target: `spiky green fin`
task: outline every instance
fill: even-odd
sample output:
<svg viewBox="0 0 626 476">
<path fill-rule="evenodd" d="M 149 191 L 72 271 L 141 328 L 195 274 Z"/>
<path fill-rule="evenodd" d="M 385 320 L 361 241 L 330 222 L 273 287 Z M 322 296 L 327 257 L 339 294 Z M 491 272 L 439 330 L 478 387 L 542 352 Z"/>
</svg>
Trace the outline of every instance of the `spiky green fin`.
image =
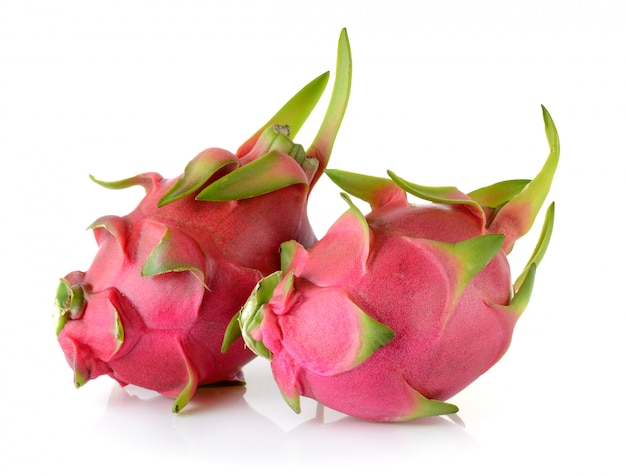
<svg viewBox="0 0 626 476">
<path fill-rule="evenodd" d="M 79 388 L 81 387 L 90 380 L 88 376 L 86 376 L 79 372 L 75 363 L 73 364 L 74 378 L 74 384 L 75 388 Z"/>
<path fill-rule="evenodd" d="M 204 284 L 205 274 L 205 258 L 201 250 L 195 241 L 184 233 L 175 233 L 167 227 L 161 224 L 153 223 L 153 225 L 163 228 L 164 232 L 162 239 L 153 249 L 144 262 L 141 273 L 142 276 L 154 276 L 165 273 L 174 272 L 189 271 Z"/>
<path fill-rule="evenodd" d="M 550 148 L 549 154 L 542 168 L 535 178 L 526 185 L 517 195 L 513 197 L 498 211 L 489 228 L 491 233 L 504 233 L 506 237 L 504 248 L 507 253 L 511 250 L 516 240 L 527 233 L 532 226 L 538 213 L 546 198 L 551 186 L 554 175 L 556 171 L 560 155 L 560 142 L 557 130 L 551 117 L 546 108 L 542 106 L 546 137 Z"/>
<path fill-rule="evenodd" d="M 367 359 L 377 350 L 390 342 L 395 338 L 396 334 L 394 330 L 371 317 L 355 305 L 357 309 L 357 315 L 359 320 L 360 340 L 362 344 L 350 368 L 355 367 Z"/>
<path fill-rule="evenodd" d="M 415 402 L 414 411 L 405 416 L 395 421 L 407 421 L 419 418 L 443 415 L 455 413 L 459 411 L 459 409 L 456 405 L 433 399 L 428 399 L 414 389 L 411 389 L 414 394 Z"/>
<path fill-rule="evenodd" d="M 125 333 L 122 321 L 121 320 L 119 312 L 116 309 L 115 314 L 115 318 L 114 325 L 112 328 L 112 333 L 116 343 L 115 349 L 113 355 L 119 351 L 124 342 L 125 337 Z"/>
<path fill-rule="evenodd" d="M 274 359 L 271 363 L 272 372 L 274 376 L 275 381 L 284 400 L 295 413 L 300 413 L 301 409 L 300 404 L 300 395 L 302 391 L 300 384 L 298 380 L 292 364 L 282 359 Z"/>
<path fill-rule="evenodd" d="M 86 305 L 83 287 L 77 285 L 73 287 L 67 279 L 63 278 L 60 280 L 55 298 L 55 306 L 57 310 L 58 322 L 57 320 L 56 336 L 58 337 L 66 323 L 71 319 L 75 319 L 81 315 Z"/>
<path fill-rule="evenodd" d="M 221 353 L 226 353 L 234 342 L 240 337 L 242 337 L 241 327 L 239 321 L 239 313 L 237 313 L 229 322 L 225 331 L 221 348 Z"/>
<path fill-rule="evenodd" d="M 352 58 L 350 44 L 345 27 L 341 32 L 338 44 L 338 48 L 335 80 L 328 108 L 317 134 L 307 152 L 307 156 L 319 160 L 319 167 L 311 183 L 311 187 L 315 184 L 327 165 L 341 124 L 346 111 L 351 89 L 352 73 Z"/>
<path fill-rule="evenodd" d="M 555 205 L 553 201 L 547 210 L 541 232 L 539 236 L 538 241 L 535 248 L 524 269 L 520 275 L 516 280 L 514 284 L 514 290 L 516 291 L 521 287 L 530 266 L 534 264 L 534 265 L 538 266 L 544 256 L 550 241 L 554 225 Z"/>
<path fill-rule="evenodd" d="M 484 223 L 485 217 L 484 212 L 481 205 L 455 187 L 451 186 L 446 186 L 436 187 L 419 185 L 408 181 L 400 177 L 391 171 L 388 171 L 389 176 L 397 185 L 405 191 L 419 198 L 435 203 L 464 206 L 472 213 L 482 219 Z"/>
<path fill-rule="evenodd" d="M 158 206 L 162 206 L 183 198 L 194 193 L 212 177 L 219 170 L 229 165 L 238 164 L 237 158 L 231 153 L 223 149 L 215 148 L 205 149 L 187 164 L 182 176 L 174 184 L 159 200 Z"/>
<path fill-rule="evenodd" d="M 294 412 L 298 414 L 301 412 L 300 397 L 299 393 L 296 392 L 297 387 L 290 388 L 289 390 L 284 389 L 281 387 L 279 387 L 281 395 L 285 401 Z"/>
<path fill-rule="evenodd" d="M 330 73 L 325 72 L 309 83 L 297 93 L 265 124 L 243 144 L 240 147 L 237 152 L 237 156 L 241 158 L 248 154 L 262 134 L 267 128 L 275 124 L 287 124 L 290 129 L 292 139 L 296 135 L 317 104 L 325 89 L 329 79 Z"/>
<path fill-rule="evenodd" d="M 337 75 L 326 114 L 318 133 L 306 154 L 304 149 L 288 140 L 289 136 L 294 137 L 318 101 L 328 80 L 328 74 L 322 75 L 305 87 L 239 149 L 237 155 L 244 165 L 214 182 L 197 195 L 197 200 L 224 201 L 246 199 L 296 184 L 305 184 L 311 187 L 325 168 L 347 105 L 351 82 L 351 57 L 347 34 L 344 28 L 340 37 L 337 60 Z M 255 160 L 249 161 L 245 160 L 251 153 Z"/>
<path fill-rule="evenodd" d="M 289 186 L 297 184 L 308 185 L 308 178 L 300 165 L 291 157 L 285 153 L 273 150 L 258 159 L 247 164 L 222 177 L 205 188 L 197 196 L 197 200 L 216 201 L 225 201 L 245 199 L 271 192 Z"/>
<path fill-rule="evenodd" d="M 507 203 L 512 198 L 520 193 L 523 189 L 530 181 L 526 179 L 520 179 L 516 180 L 509 180 L 496 183 L 473 191 L 468 194 L 469 197 L 484 207 L 496 209 Z"/>
<path fill-rule="evenodd" d="M 176 398 L 172 408 L 172 413 L 178 413 L 186 406 L 197 389 L 198 383 L 198 375 L 192 363 L 189 359 L 185 351 L 179 336 L 176 336 L 176 341 L 187 370 L 188 378 L 188 382 L 184 388 Z"/>
<path fill-rule="evenodd" d="M 551 236 L 554 223 L 555 205 L 554 201 L 547 209 L 543 226 L 535 248 L 526 266 L 513 285 L 514 294 L 509 306 L 497 306 L 509 311 L 515 320 L 519 318 L 525 310 L 530 300 L 534 283 L 536 273 L 536 269 L 546 252 Z"/>
<path fill-rule="evenodd" d="M 269 126 L 263 132 L 254 147 L 254 160 L 246 163 L 210 184 L 196 196 L 196 200 L 211 201 L 226 201 L 250 198 L 277 190 L 291 185 L 302 184 L 307 186 L 318 166 L 317 160 L 307 159 L 301 145 L 293 143 L 289 138 L 290 127 L 275 124 Z"/>
<path fill-rule="evenodd" d="M 505 308 L 513 315 L 516 320 L 520 317 L 525 310 L 530 300 L 535 278 L 537 265 L 533 261 L 525 270 L 519 282 L 515 282 L 517 287 L 514 293 L 512 300 L 508 306 L 502 306 L 500 307 Z"/>
<path fill-rule="evenodd" d="M 155 186 L 153 185 L 163 179 L 160 174 L 150 172 L 148 173 L 144 173 L 128 178 L 116 181 L 104 181 L 96 179 L 93 175 L 89 175 L 90 179 L 99 185 L 112 190 L 119 190 L 135 186 L 142 186 L 147 193 L 149 191 Z"/>
<path fill-rule="evenodd" d="M 407 204 L 406 193 L 391 180 L 387 178 L 382 178 L 344 171 L 333 169 L 329 169 L 325 171 L 329 178 L 342 189 L 349 194 L 367 202 L 374 209 L 392 203 Z"/>
<path fill-rule="evenodd" d="M 252 334 L 260 326 L 263 319 L 263 306 L 268 303 L 272 296 L 274 290 L 280 282 L 283 276 L 282 272 L 278 271 L 263 278 L 259 281 L 251 294 L 238 313 L 231 319 L 224 337 L 221 350 L 224 354 L 238 337 L 242 336 L 247 347 L 251 349 L 255 354 L 267 358 L 271 358 L 271 353 L 262 342 L 255 339 Z"/>
<path fill-rule="evenodd" d="M 514 320 L 518 320 L 525 310 L 530 300 L 534 284 L 537 266 L 541 261 L 545 253 L 550 240 L 553 227 L 554 215 L 554 203 L 552 203 L 546 212 L 546 216 L 538 242 L 527 264 L 522 272 L 513 285 L 514 294 L 512 299 L 508 306 L 494 305 L 496 307 L 508 311 Z"/>
<path fill-rule="evenodd" d="M 444 251 L 449 257 L 453 258 L 452 266 L 456 267 L 456 273 L 451 275 L 458 276 L 449 309 L 451 311 L 465 288 L 470 282 L 496 255 L 501 250 L 505 239 L 504 235 L 498 234 L 480 235 L 479 236 L 455 243 L 429 242 L 434 246 Z M 445 327 L 449 313 L 444 316 L 441 327 Z"/>
</svg>

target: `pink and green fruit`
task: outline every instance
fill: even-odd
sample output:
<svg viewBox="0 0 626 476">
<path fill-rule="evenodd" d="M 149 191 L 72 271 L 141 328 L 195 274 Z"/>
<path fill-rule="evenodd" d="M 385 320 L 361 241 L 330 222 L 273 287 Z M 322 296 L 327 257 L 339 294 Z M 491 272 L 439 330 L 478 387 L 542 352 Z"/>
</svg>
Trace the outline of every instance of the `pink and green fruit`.
<svg viewBox="0 0 626 476">
<path fill-rule="evenodd" d="M 186 405 L 199 386 L 225 381 L 241 381 L 241 367 L 256 356 L 242 345 L 234 346 L 226 353 L 221 352 L 223 336 L 229 321 L 245 302 L 259 280 L 280 268 L 280 243 L 295 239 L 304 246 L 311 246 L 317 239 L 307 217 L 308 195 L 326 167 L 347 105 L 351 83 L 351 56 L 347 35 L 344 29 L 339 40 L 336 77 L 329 105 L 317 135 L 307 150 L 292 141 L 319 100 L 328 82 L 329 73 L 322 74 L 303 88 L 234 153 L 220 148 L 209 148 L 199 153 L 177 178 L 165 179 L 156 173 L 145 173 L 117 182 L 94 181 L 108 188 L 117 189 L 138 185 L 144 188 L 146 195 L 131 213 L 125 216 L 103 216 L 91 224 L 99 249 L 88 270 L 71 272 L 60 280 L 56 297 L 58 340 L 78 386 L 101 375 L 108 375 L 123 385 L 130 384 L 151 389 L 175 400 L 173 409 L 176 413 Z"/>
<path fill-rule="evenodd" d="M 224 349 L 232 348 L 232 342 L 242 334 L 247 347 L 271 360 L 271 370 L 284 398 L 295 411 L 299 411 L 301 395 L 346 414 L 372 421 L 400 421 L 455 412 L 459 409 L 447 401 L 494 365 L 509 348 L 514 327 L 529 302 L 537 266 L 545 254 L 553 228 L 554 204 L 549 205 L 536 248 L 518 278 L 512 281 L 508 256 L 515 242 L 530 230 L 548 194 L 561 152 L 557 132 L 547 109 L 542 110 L 550 152 L 544 166 L 533 180 L 513 180 L 497 183 L 466 194 L 454 187 L 428 187 L 412 183 L 389 171 L 390 178 L 380 178 L 327 169 L 328 176 L 343 189 L 349 208 L 313 246 L 291 240 L 281 246 L 282 269 L 262 279 L 244 306 L 233 319 L 224 340 Z M 347 194 L 368 202 L 372 210 L 365 216 L 351 201 Z M 409 204 L 407 193 L 423 201 Z"/>
</svg>

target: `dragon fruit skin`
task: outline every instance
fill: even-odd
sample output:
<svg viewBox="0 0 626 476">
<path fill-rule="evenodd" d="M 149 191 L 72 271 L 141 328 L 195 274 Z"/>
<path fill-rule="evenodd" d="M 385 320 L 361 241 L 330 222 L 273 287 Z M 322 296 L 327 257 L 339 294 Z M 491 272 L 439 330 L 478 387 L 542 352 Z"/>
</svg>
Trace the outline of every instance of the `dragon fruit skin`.
<svg viewBox="0 0 626 476">
<path fill-rule="evenodd" d="M 326 174 L 348 193 L 368 202 L 373 209 L 365 217 L 346 196 L 350 208 L 331 226 L 326 235 L 308 249 L 294 240 L 282 245 L 282 270 L 263 279 L 229 326 L 224 343 L 224 350 L 240 334 L 255 353 L 270 358 L 273 375 L 286 401 L 298 413 L 302 395 L 349 415 L 372 421 L 401 421 L 456 412 L 458 407 L 446 402 L 495 364 L 509 348 L 515 324 L 530 300 L 536 269 L 548 246 L 553 226 L 554 204 L 549 205 L 537 246 L 517 281 L 512 282 L 507 256 L 516 240 L 529 231 L 549 191 L 560 153 L 559 138 L 551 118 L 543 108 L 546 133 L 551 151 L 536 179 L 501 182 L 466 195 L 453 187 L 425 187 L 408 182 L 389 171 L 391 180 L 327 169 Z M 434 203 L 415 205 L 408 203 L 406 192 Z"/>
<path fill-rule="evenodd" d="M 311 246 L 316 239 L 307 217 L 307 203 L 311 189 L 326 167 L 348 100 L 351 81 L 351 54 L 345 29 L 339 39 L 336 79 L 328 108 L 317 135 L 308 151 L 291 141 L 318 102 L 328 81 L 328 73 L 319 76 L 301 90 L 234 154 L 224 149 L 210 148 L 197 155 L 178 178 L 165 179 L 156 173 L 146 173 L 116 182 L 93 181 L 108 188 L 117 189 L 138 185 L 145 189 L 146 195 L 132 212 L 125 216 L 103 216 L 91 225 L 98 247 L 96 255 L 87 272 L 73 271 L 60 280 L 56 297 L 58 341 L 74 373 L 76 387 L 102 375 L 108 375 L 123 385 L 133 384 L 175 399 L 173 411 L 178 412 L 186 405 L 199 386 L 226 381 L 242 382 L 241 367 L 256 356 L 243 346 L 235 346 L 227 353 L 220 352 L 225 328 L 261 278 L 280 268 L 280 243 L 293 239 Z"/>
</svg>

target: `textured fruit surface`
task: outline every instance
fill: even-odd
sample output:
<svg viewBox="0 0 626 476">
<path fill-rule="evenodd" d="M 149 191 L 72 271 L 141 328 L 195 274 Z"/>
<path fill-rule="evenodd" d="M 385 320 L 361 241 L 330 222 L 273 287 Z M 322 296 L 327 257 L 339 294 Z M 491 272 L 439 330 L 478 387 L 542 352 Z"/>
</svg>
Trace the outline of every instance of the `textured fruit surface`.
<svg viewBox="0 0 626 476">
<path fill-rule="evenodd" d="M 230 325 L 223 347 L 242 334 L 247 345 L 258 354 L 270 359 L 274 377 L 286 401 L 298 412 L 300 396 L 310 397 L 327 406 L 353 416 L 376 421 L 397 421 L 455 412 L 459 409 L 446 401 L 494 365 L 508 349 L 515 325 L 529 301 L 537 266 L 545 254 L 553 226 L 554 204 L 549 205 L 537 245 L 518 279 L 513 283 L 507 256 L 517 239 L 529 231 L 548 193 L 561 151 L 557 131 L 547 110 L 542 111 L 551 152 L 536 179 L 505 181 L 466 194 L 453 187 L 427 187 L 406 181 L 389 171 L 390 178 L 380 178 L 333 170 L 326 172 L 344 191 L 349 208 L 330 228 L 325 236 L 310 247 L 292 240 L 282 245 L 282 270 L 263 279 Z M 351 201 L 347 194 L 368 202 L 373 210 L 365 216 Z M 410 204 L 407 193 L 432 203 Z"/>
<path fill-rule="evenodd" d="M 221 350 L 224 332 L 233 315 L 239 310 L 259 280 L 280 268 L 279 246 L 285 240 L 296 240 L 306 246 L 312 245 L 316 239 L 307 217 L 307 205 L 310 191 L 326 167 L 348 100 L 351 81 L 351 57 L 347 35 L 344 29 L 339 40 L 336 77 L 328 108 L 317 135 L 308 150 L 292 141 L 323 93 L 329 77 L 328 73 L 322 74 L 302 89 L 262 127 L 234 153 L 220 148 L 207 148 L 189 162 L 181 176 L 167 180 L 156 173 L 146 173 L 116 182 L 94 181 L 108 188 L 117 189 L 138 185 L 145 189 L 146 195 L 131 213 L 125 216 L 103 216 L 91 224 L 99 249 L 87 271 L 73 271 L 61 279 L 57 292 L 58 341 L 74 374 L 77 387 L 101 375 L 108 375 L 123 385 L 132 384 L 154 390 L 175 400 L 173 410 L 178 411 L 186 405 L 199 385 L 242 380 L 241 367 L 255 356 L 241 344 L 224 354 Z"/>
</svg>

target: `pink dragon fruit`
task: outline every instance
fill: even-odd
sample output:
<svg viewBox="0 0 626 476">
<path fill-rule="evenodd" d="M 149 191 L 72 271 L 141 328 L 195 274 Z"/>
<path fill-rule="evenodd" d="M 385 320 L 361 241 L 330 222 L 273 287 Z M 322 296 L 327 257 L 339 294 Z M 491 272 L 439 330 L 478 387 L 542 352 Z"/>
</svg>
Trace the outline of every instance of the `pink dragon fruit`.
<svg viewBox="0 0 626 476">
<path fill-rule="evenodd" d="M 56 297 L 58 320 L 57 337 L 67 361 L 74 371 L 76 387 L 101 375 L 108 375 L 123 385 L 131 384 L 150 389 L 175 399 L 172 411 L 177 412 L 184 407 L 200 385 L 242 380 L 241 367 L 256 355 L 239 345 L 224 355 L 221 351 L 222 338 L 229 322 L 261 278 L 280 268 L 279 248 L 282 241 L 294 239 L 308 246 L 316 240 L 307 217 L 307 202 L 311 189 L 325 169 L 347 105 L 351 82 L 351 54 L 345 29 L 339 39 L 336 78 L 328 109 L 316 137 L 307 151 L 291 141 L 321 97 L 328 81 L 329 73 L 322 74 L 302 89 L 234 154 L 219 148 L 206 149 L 191 160 L 179 178 L 166 180 L 156 173 L 146 173 L 116 182 L 96 182 L 106 187 L 116 189 L 137 185 L 144 187 L 146 195 L 133 212 L 124 217 L 104 216 L 91 224 L 99 249 L 87 272 L 74 271 L 60 281 Z"/>
<path fill-rule="evenodd" d="M 330 228 L 325 236 L 307 250 L 306 245 L 290 241 L 282 245 L 282 270 L 265 277 L 230 323 L 224 342 L 225 351 L 240 334 L 253 352 L 271 359 L 272 373 L 286 401 L 298 413 L 301 396 L 312 398 L 324 405 L 352 416 L 374 421 L 400 421 L 455 412 L 459 408 L 445 401 L 467 386 L 497 362 L 509 347 L 514 327 L 529 301 L 536 269 L 548 246 L 553 224 L 554 204 L 549 206 L 537 246 L 518 279 L 512 283 L 507 256 L 516 240 L 529 231 L 548 193 L 557 166 L 560 150 L 558 135 L 549 113 L 542 109 L 551 152 L 536 179 L 499 182 L 466 195 L 453 187 L 426 187 L 411 183 L 390 172 L 391 180 L 332 170 L 326 172 L 344 191 L 371 204 L 372 211 L 364 216 L 344 193 L 350 208 Z M 434 203 L 426 205 L 409 205 L 406 192 Z"/>
</svg>

